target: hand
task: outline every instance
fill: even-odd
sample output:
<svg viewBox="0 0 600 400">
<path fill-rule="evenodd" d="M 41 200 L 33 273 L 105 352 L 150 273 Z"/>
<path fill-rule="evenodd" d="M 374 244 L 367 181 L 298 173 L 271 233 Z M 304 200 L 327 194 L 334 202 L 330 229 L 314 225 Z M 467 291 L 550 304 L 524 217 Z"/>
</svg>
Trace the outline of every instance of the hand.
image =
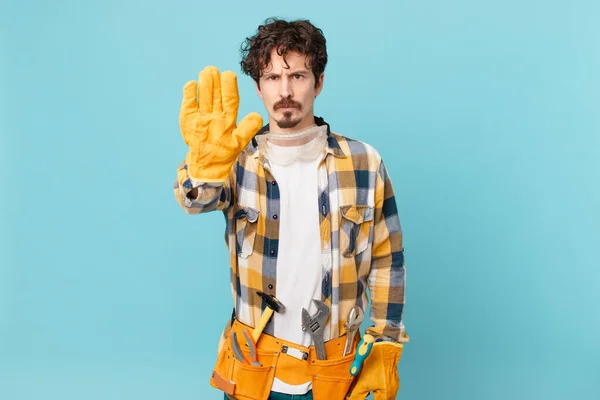
<svg viewBox="0 0 600 400">
<path fill-rule="evenodd" d="M 207 66 L 199 75 L 199 82 L 191 81 L 184 86 L 183 93 L 183 99 L 180 112 L 180 128 L 185 142 L 189 147 L 186 162 L 188 169 L 188 174 L 192 179 L 202 182 L 224 182 L 230 174 L 230 169 L 242 151 L 262 126 L 263 122 L 261 116 L 254 112 L 249 114 L 236 126 L 239 103 L 239 98 L 236 75 L 230 71 L 225 71 L 222 75 L 214 66 Z"/>
<path fill-rule="evenodd" d="M 364 400 L 371 391 L 373 395 L 374 400 L 392 400 L 396 399 L 396 395 L 399 388 L 399 380 L 397 366 L 403 350 L 403 345 L 399 343 L 389 342 L 374 342 L 370 355 L 365 360 L 355 385 L 349 397 L 350 400 Z"/>
</svg>

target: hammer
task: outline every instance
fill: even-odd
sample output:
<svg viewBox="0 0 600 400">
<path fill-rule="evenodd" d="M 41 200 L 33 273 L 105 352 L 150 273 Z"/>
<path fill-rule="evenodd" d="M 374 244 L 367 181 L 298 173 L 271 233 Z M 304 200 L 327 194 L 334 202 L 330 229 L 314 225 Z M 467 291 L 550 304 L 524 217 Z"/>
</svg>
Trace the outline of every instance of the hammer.
<svg viewBox="0 0 600 400">
<path fill-rule="evenodd" d="M 264 329 L 272 316 L 274 311 L 275 312 L 281 313 L 285 312 L 285 307 L 275 296 L 264 293 L 260 291 L 257 291 L 257 295 L 259 295 L 267 304 L 266 308 L 262 314 L 260 319 L 252 334 L 252 337 L 255 343 L 257 342 Z"/>
</svg>

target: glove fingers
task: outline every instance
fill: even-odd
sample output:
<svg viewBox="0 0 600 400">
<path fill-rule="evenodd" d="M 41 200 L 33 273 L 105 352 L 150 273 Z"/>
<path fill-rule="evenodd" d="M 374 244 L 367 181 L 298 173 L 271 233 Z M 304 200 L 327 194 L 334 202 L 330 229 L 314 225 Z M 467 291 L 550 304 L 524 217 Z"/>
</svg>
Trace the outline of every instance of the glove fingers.
<svg viewBox="0 0 600 400">
<path fill-rule="evenodd" d="M 234 119 L 237 119 L 237 116 L 239 104 L 239 98 L 237 80 L 236 74 L 230 71 L 226 71 L 221 74 L 221 87 L 222 101 L 223 111 L 226 113 L 234 116 Z"/>
<path fill-rule="evenodd" d="M 198 98 L 199 108 L 200 114 L 204 115 L 208 115 L 212 113 L 213 99 L 213 81 L 212 74 L 211 70 L 217 68 L 209 66 L 199 73 L 198 91 Z"/>
<path fill-rule="evenodd" d="M 198 111 L 197 92 L 197 85 L 195 81 L 190 81 L 185 84 L 183 91 L 183 97 L 180 114 L 182 117 L 196 112 Z"/>
<path fill-rule="evenodd" d="M 213 86 L 212 103 L 212 114 L 221 114 L 223 111 L 221 93 L 221 80 L 220 73 L 217 68 L 211 68 L 210 72 L 211 74 Z"/>
<path fill-rule="evenodd" d="M 250 141 L 258 131 L 262 128 L 263 122 L 262 117 L 257 112 L 252 112 L 242 119 L 233 133 L 234 138 L 236 138 L 242 146 L 239 148 L 244 148 Z"/>
</svg>

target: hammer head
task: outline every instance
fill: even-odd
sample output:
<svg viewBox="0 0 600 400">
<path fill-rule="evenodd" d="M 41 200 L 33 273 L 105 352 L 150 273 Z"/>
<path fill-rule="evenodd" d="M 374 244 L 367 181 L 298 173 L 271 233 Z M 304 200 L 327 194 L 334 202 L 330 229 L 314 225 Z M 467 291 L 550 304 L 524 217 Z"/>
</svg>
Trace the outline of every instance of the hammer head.
<svg viewBox="0 0 600 400">
<path fill-rule="evenodd" d="M 257 295 L 261 297 L 267 304 L 267 306 L 276 312 L 281 313 L 285 312 L 285 307 L 275 296 L 264 293 L 260 291 L 257 291 Z"/>
</svg>

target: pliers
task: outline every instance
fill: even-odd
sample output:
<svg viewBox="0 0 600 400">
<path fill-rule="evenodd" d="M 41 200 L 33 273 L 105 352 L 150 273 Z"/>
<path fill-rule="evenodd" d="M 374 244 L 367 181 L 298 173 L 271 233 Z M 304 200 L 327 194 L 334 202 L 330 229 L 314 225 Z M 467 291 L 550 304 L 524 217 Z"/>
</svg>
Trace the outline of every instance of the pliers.
<svg viewBox="0 0 600 400">
<path fill-rule="evenodd" d="M 252 337 L 252 335 L 248 329 L 244 328 L 242 332 L 246 340 L 246 344 L 249 348 L 250 351 L 251 363 L 247 361 L 242 352 L 237 339 L 237 332 L 232 332 L 230 337 L 231 339 L 231 345 L 236 358 L 240 361 L 246 364 L 250 364 L 254 366 L 263 366 L 258 362 L 257 357 L 256 345 Z"/>
</svg>

